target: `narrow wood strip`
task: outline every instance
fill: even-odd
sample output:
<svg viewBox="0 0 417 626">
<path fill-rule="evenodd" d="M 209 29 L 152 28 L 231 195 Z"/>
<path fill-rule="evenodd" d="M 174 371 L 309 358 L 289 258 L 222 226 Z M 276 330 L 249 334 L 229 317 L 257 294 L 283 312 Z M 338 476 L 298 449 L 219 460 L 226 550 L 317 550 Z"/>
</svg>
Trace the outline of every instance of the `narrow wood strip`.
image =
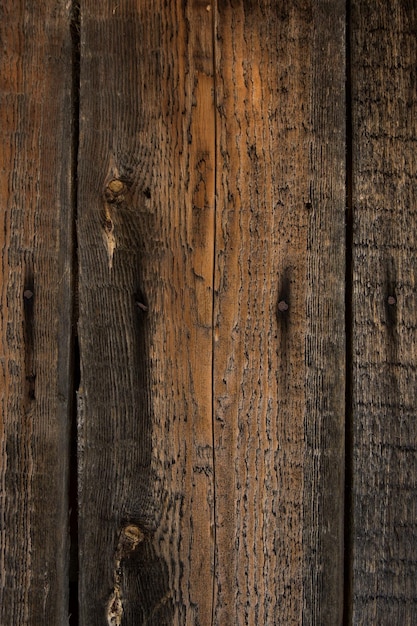
<svg viewBox="0 0 417 626">
<path fill-rule="evenodd" d="M 352 586 L 353 620 L 354 624 L 411 625 L 417 623 L 417 559 L 415 547 L 417 540 L 416 506 L 417 486 L 417 366 L 417 325 L 416 272 L 417 228 L 416 205 L 417 191 L 416 130 L 417 108 L 417 11 L 414 3 L 398 0 L 376 4 L 368 0 L 352 2 L 352 104 L 353 126 L 353 319 L 353 582 Z"/>
<path fill-rule="evenodd" d="M 11 4 L 3 3 L 1 10 L 0 37 L 2 48 L 0 60 L 0 199 L 0 568 L 0 624 L 63 624 L 68 622 L 68 476 L 70 369 L 72 250 L 71 162 L 71 56 L 70 15 L 67 2 L 27 2 L 17 0 Z"/>
</svg>

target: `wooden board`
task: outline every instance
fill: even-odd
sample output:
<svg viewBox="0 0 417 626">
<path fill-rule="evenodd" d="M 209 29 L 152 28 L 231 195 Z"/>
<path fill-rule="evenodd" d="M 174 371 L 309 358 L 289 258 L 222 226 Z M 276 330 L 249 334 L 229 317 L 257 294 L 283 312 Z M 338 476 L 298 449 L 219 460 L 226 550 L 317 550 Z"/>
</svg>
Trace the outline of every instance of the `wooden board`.
<svg viewBox="0 0 417 626">
<path fill-rule="evenodd" d="M 68 623 L 68 467 L 71 382 L 70 369 L 72 245 L 71 154 L 71 52 L 70 17 L 66 1 L 27 2 L 17 0 L 12 3 L 2 3 L 0 27 L 1 54 L 0 61 L 0 126 L 2 135 L 0 153 L 0 255 L 0 623 L 5 625 L 20 624 L 40 625 Z"/>
<path fill-rule="evenodd" d="M 398 0 L 376 4 L 370 1 L 355 0 L 352 4 L 352 108 L 353 130 L 353 342 L 352 350 L 353 414 L 353 468 L 352 590 L 353 624 L 417 624 L 417 554 L 416 500 L 417 490 L 417 371 L 416 367 L 417 347 L 416 252 L 417 240 L 416 195 L 417 43 L 417 11 L 414 3 Z"/>
<path fill-rule="evenodd" d="M 80 625 L 110 624 L 210 624 L 212 615 L 213 525 L 212 410 L 212 303 L 214 216 L 214 183 L 213 14 L 206 2 L 86 1 L 82 5 L 81 40 L 80 131 L 78 232 L 80 268 L 79 281 L 79 332 L 81 363 L 81 386 L 79 391 Z"/>
<path fill-rule="evenodd" d="M 196 1 L 189 3 L 100 3 L 85 2 L 82 14 L 79 198 L 81 387 L 79 397 L 80 528 L 81 624 L 119 624 L 300 623 L 338 623 L 342 604 L 344 373 L 344 19 L 343 4 L 322 2 L 313 9 L 303 1 L 289 10 L 284 3 L 219 3 L 219 7 Z M 215 222 L 215 180 L 217 187 L 217 217 Z M 215 452 L 215 481 L 213 474 L 213 435 Z"/>
<path fill-rule="evenodd" d="M 344 275 L 345 135 L 344 112 L 345 16 L 343 2 L 236 2 L 221 0 L 217 18 L 217 196 L 214 343 L 216 564 L 214 624 L 340 624 L 343 605 L 343 492 L 344 470 Z"/>
</svg>

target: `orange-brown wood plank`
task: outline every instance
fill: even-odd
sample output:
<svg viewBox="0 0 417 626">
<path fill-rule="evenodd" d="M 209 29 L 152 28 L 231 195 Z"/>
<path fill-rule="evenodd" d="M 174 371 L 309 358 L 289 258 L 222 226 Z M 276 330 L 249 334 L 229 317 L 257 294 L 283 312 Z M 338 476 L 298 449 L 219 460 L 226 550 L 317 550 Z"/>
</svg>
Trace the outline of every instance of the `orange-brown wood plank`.
<svg viewBox="0 0 417 626">
<path fill-rule="evenodd" d="M 417 160 L 416 156 L 417 84 L 417 11 L 415 3 L 398 0 L 383 2 L 356 0 L 352 3 L 351 33 L 352 65 L 353 175 L 353 334 L 352 357 L 353 514 L 352 539 L 352 623 L 360 625 L 377 624 L 389 626 L 393 624 L 413 625 L 417 623 L 417 520 L 416 513 L 417 491 L 417 302 L 416 287 L 417 265 Z"/>
<path fill-rule="evenodd" d="M 80 623 L 85 626 L 108 624 L 211 624 L 214 544 L 213 535 L 212 401 L 212 297 L 214 229 L 214 180 L 213 13 L 207 2 L 127 0 L 98 2 L 87 0 L 81 6 L 81 59 L 78 235 L 79 243 L 79 331 L 82 383 L 79 391 Z"/>
<path fill-rule="evenodd" d="M 216 563 L 214 624 L 312 624 L 333 626 L 341 622 L 343 603 L 343 514 L 345 381 L 344 318 L 345 249 L 344 244 L 345 184 L 344 64 L 345 17 L 344 2 L 219 1 L 216 19 L 217 181 L 214 347 Z"/>
<path fill-rule="evenodd" d="M 12 3 L 2 3 L 0 26 L 0 128 L 1 132 L 0 155 L 0 623 L 5 626 L 29 624 L 34 626 L 68 623 L 68 480 L 72 251 L 71 152 L 71 41 L 69 3 L 61 1 L 27 2 L 17 0 Z"/>
</svg>

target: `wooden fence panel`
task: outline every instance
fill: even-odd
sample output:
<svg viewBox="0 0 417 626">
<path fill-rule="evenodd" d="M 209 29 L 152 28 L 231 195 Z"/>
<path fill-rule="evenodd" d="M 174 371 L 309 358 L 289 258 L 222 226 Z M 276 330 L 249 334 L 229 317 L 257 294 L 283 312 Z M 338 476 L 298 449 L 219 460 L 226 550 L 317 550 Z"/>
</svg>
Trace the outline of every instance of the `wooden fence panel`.
<svg viewBox="0 0 417 626">
<path fill-rule="evenodd" d="M 206 2 L 86 1 L 82 4 L 81 35 L 80 131 L 78 231 L 80 268 L 79 283 L 79 332 L 81 363 L 81 386 L 79 391 L 80 625 L 110 624 L 210 624 L 212 615 L 213 561 L 212 383 L 212 302 L 214 218 L 214 185 L 213 14 Z"/>
<path fill-rule="evenodd" d="M 343 2 L 234 2 L 223 0 L 218 3 L 216 54 L 217 108 L 217 202 L 214 343 L 216 559 L 215 624 L 340 624 L 343 607 L 343 515 L 345 378 L 344 323 L 345 252 L 344 247 L 345 177 L 345 120 L 344 95 L 345 65 L 345 15 Z"/>
<path fill-rule="evenodd" d="M 72 319 L 77 312 L 81 378 L 78 394 L 79 615 L 70 621 L 72 626 L 298 624 L 412 625 L 417 623 L 416 493 L 417 471 L 417 378 L 416 225 L 417 9 L 411 1 L 276 0 L 105 0 L 16 2 L 1 7 L 0 112 L 2 139 L 0 157 L 0 624 L 68 624 L 69 596 L 70 433 L 78 366 Z M 345 503 L 345 414 L 348 420 L 347 499 Z M 81 47 L 73 36 L 78 8 L 81 14 Z M 73 311 L 74 273 L 78 278 L 78 311 Z M 350 47 L 345 51 L 346 17 L 350 27 Z M 345 102 L 346 68 L 350 102 Z"/>
<path fill-rule="evenodd" d="M 415 417 L 417 402 L 417 349 L 416 249 L 417 245 L 416 193 L 417 45 L 417 12 L 415 3 L 406 1 L 378 2 L 355 0 L 352 7 L 352 86 L 353 152 L 353 329 L 352 363 L 353 372 L 353 522 L 352 607 L 354 624 L 417 624 L 417 532 L 416 519 L 417 485 L 417 423 Z"/>
<path fill-rule="evenodd" d="M 68 619 L 68 465 L 71 385 L 70 367 L 72 247 L 71 156 L 71 50 L 70 15 L 66 1 L 28 2 L 17 0 L 1 5 L 0 110 L 1 145 L 0 150 L 0 246 L 1 254 L 0 279 L 0 622 L 4 625 L 29 625 L 64 624 Z"/>
</svg>

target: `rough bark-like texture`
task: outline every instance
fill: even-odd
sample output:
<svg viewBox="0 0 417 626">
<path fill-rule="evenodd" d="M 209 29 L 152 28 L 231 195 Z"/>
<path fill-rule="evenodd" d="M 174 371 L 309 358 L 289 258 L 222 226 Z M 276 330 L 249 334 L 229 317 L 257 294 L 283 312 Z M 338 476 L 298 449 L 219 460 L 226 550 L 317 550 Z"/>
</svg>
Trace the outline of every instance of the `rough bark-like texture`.
<svg viewBox="0 0 417 626">
<path fill-rule="evenodd" d="M 69 426 L 71 311 L 71 127 L 71 51 L 70 16 L 66 2 L 28 2 L 18 0 L 12 3 L 2 3 L 0 26 L 0 119 L 1 137 L 0 160 L 0 428 L 0 624 L 5 625 L 27 625 L 68 624 L 68 594 L 67 571 L 68 541 L 68 506 L 67 497 Z"/>
<path fill-rule="evenodd" d="M 415 3 L 402 0 L 379 2 L 354 0 L 352 9 L 353 220 L 353 464 L 353 557 L 352 606 L 354 624 L 411 625 L 417 623 L 417 520 L 416 513 L 417 491 L 417 368 L 417 329 L 416 270 L 417 228 L 416 211 L 417 191 L 416 130 L 417 108 L 417 15 Z"/>
<path fill-rule="evenodd" d="M 217 18 L 217 204 L 214 343 L 216 543 L 215 624 L 340 624 L 343 599 L 343 485 L 344 463 L 344 206 L 345 202 L 344 55 L 344 2 L 232 2 L 221 0 Z"/>
<path fill-rule="evenodd" d="M 79 391 L 80 533 L 80 625 L 91 626 L 105 624 L 210 624 L 212 612 L 213 530 L 212 418 L 212 301 L 214 213 L 214 185 L 213 14 L 206 2 L 86 1 L 82 4 L 79 185 L 79 332 L 81 363 L 81 386 Z"/>
</svg>

